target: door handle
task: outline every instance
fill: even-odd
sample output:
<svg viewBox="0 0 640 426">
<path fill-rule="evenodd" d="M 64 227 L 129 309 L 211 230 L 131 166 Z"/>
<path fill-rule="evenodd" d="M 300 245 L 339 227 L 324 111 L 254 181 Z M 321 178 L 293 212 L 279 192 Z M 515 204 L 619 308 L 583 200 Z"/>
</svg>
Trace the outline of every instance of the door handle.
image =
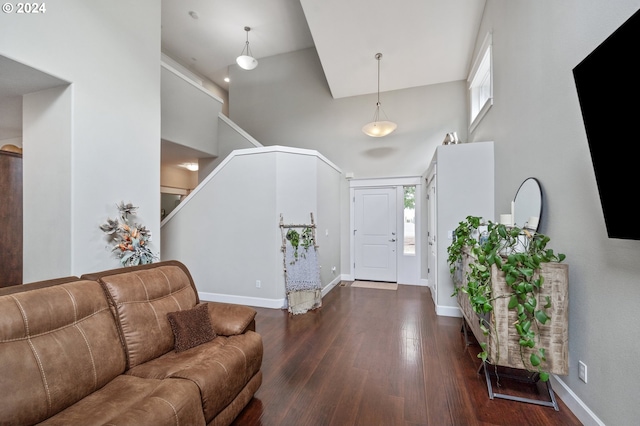
<svg viewBox="0 0 640 426">
<path fill-rule="evenodd" d="M 390 239 L 389 242 L 394 242 L 397 240 L 395 239 Z"/>
</svg>

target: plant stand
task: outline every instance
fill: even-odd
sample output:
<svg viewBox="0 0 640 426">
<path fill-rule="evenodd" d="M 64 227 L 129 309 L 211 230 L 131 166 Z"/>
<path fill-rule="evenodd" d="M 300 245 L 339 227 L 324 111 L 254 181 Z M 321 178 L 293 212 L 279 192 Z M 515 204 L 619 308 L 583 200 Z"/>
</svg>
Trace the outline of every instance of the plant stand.
<svg viewBox="0 0 640 426">
<path fill-rule="evenodd" d="M 491 380 L 491 376 L 496 374 L 490 372 L 491 368 L 488 368 L 492 365 L 485 361 L 483 361 L 478 370 L 478 374 L 480 374 L 480 370 L 484 370 L 485 377 L 487 385 L 489 397 L 492 400 L 498 398 L 551 407 L 553 407 L 556 411 L 560 411 L 549 379 L 545 384 L 551 401 L 548 401 L 531 398 L 520 397 L 503 393 L 497 393 L 493 391 L 493 386 Z M 522 376 L 506 374 L 502 374 L 499 376 L 506 378 L 525 382 L 526 383 L 536 384 L 539 380 L 538 374 L 535 373 L 527 376 Z"/>
<path fill-rule="evenodd" d="M 559 409 L 550 380 L 545 383 L 550 400 L 548 401 L 511 395 L 503 393 L 498 393 L 493 391 L 493 385 L 491 379 L 492 376 L 497 376 L 496 371 L 497 366 L 483 360 L 476 373 L 480 375 L 482 369 L 484 371 L 489 397 L 492 401 L 495 398 L 504 399 L 533 404 L 552 407 L 558 412 Z M 536 385 L 539 381 L 539 377 L 537 373 L 530 373 L 525 370 L 517 369 L 530 374 L 524 375 L 518 375 L 505 373 L 501 373 L 499 377 Z M 464 335 L 465 347 L 469 347 L 472 343 L 468 336 L 470 331 L 463 316 L 461 331 Z M 493 372 L 491 371 L 493 367 Z"/>
</svg>

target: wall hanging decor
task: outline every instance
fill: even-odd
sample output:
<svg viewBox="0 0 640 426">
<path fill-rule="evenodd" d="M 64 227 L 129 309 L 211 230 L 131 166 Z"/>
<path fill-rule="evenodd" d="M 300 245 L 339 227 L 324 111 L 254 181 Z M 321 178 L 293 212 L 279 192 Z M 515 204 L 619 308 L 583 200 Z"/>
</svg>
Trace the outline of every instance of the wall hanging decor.
<svg viewBox="0 0 640 426">
<path fill-rule="evenodd" d="M 113 220 L 108 218 L 105 224 L 100 225 L 100 229 L 107 234 L 109 241 L 112 246 L 111 250 L 119 259 L 122 266 L 131 266 L 152 263 L 160 258 L 149 247 L 151 239 L 151 232 L 140 224 L 133 221 L 133 216 L 135 216 L 138 208 L 129 203 L 125 205 L 123 201 L 117 205 L 120 217 Z"/>
<path fill-rule="evenodd" d="M 301 314 L 322 306 L 322 287 L 320 277 L 320 270 L 317 257 L 317 247 L 315 237 L 315 231 L 316 227 L 311 212 L 311 224 L 284 224 L 283 216 L 280 215 L 280 227 L 282 235 L 282 241 L 283 261 L 288 308 L 290 314 Z"/>
</svg>

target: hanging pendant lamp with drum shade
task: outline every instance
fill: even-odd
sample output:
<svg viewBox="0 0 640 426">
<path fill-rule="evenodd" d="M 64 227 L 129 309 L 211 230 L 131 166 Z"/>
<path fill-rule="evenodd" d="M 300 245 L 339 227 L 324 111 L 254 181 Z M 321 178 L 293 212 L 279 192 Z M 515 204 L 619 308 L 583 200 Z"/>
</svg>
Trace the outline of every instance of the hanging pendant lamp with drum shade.
<svg viewBox="0 0 640 426">
<path fill-rule="evenodd" d="M 250 50 L 249 45 L 248 35 L 251 28 L 245 25 L 244 29 L 247 33 L 246 38 L 246 42 L 240 56 L 237 57 L 236 61 L 238 65 L 242 68 L 246 70 L 252 70 L 256 68 L 258 64 L 258 61 L 252 55 Z"/>
<path fill-rule="evenodd" d="M 369 136 L 374 137 L 383 137 L 393 132 L 397 128 L 397 124 L 391 121 L 386 120 L 380 121 L 380 112 L 381 108 L 380 97 L 380 61 L 382 57 L 382 53 L 376 53 L 375 58 L 378 62 L 378 80 L 377 97 L 376 108 L 374 114 L 373 121 L 365 125 L 362 129 L 363 132 Z M 383 109 L 382 111 L 383 115 L 387 118 Z"/>
</svg>

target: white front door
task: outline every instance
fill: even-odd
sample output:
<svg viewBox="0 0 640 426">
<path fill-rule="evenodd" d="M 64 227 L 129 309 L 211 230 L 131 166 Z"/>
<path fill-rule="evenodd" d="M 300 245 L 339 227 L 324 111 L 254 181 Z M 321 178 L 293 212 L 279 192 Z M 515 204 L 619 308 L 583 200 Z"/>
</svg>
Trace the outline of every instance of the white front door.
<svg viewBox="0 0 640 426">
<path fill-rule="evenodd" d="M 354 279 L 359 280 L 397 282 L 397 250 L 396 219 L 397 215 L 396 204 L 396 187 L 391 188 L 355 189 L 354 212 L 354 244 L 355 252 Z"/>
</svg>

